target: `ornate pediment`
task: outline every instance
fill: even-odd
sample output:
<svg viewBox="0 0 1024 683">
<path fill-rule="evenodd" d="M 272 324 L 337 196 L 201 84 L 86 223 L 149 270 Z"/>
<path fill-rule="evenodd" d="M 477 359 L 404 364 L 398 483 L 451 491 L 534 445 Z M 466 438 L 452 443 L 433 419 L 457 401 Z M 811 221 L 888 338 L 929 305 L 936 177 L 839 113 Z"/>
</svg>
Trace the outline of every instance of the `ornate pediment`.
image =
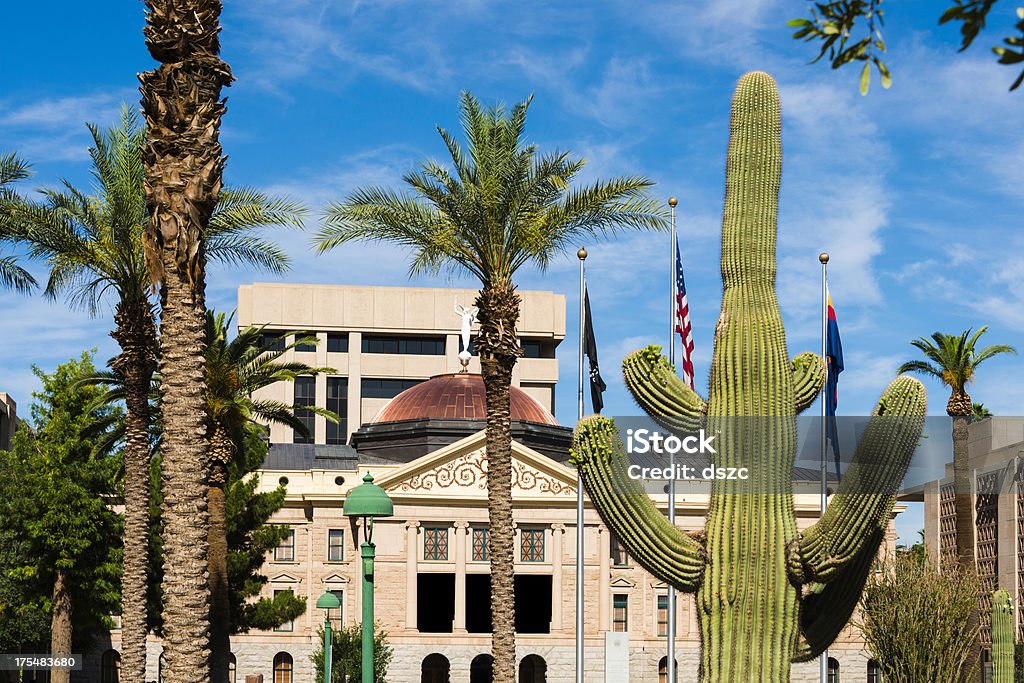
<svg viewBox="0 0 1024 683">
<path fill-rule="evenodd" d="M 486 497 L 487 483 L 487 458 L 482 432 L 473 437 L 423 457 L 386 476 L 379 484 L 391 494 L 438 494 L 475 497 Z M 571 498 L 576 494 L 575 473 L 562 465 L 513 441 L 512 466 L 512 497 L 542 497 L 553 496 Z"/>
<path fill-rule="evenodd" d="M 273 584 L 294 584 L 301 583 L 302 579 L 287 573 L 283 573 L 276 575 L 268 580 Z"/>
</svg>

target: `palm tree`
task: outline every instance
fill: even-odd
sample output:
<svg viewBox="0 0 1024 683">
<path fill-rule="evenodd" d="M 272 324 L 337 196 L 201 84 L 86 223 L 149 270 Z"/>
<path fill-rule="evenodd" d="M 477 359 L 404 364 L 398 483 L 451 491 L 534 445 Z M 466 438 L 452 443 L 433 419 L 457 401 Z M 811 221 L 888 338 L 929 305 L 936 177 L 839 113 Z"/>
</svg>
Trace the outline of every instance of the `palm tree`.
<svg viewBox="0 0 1024 683">
<path fill-rule="evenodd" d="M 144 138 L 134 113 L 124 108 L 119 123 L 105 131 L 89 123 L 93 143 L 90 152 L 96 194 L 88 194 L 65 181 L 61 190 L 44 189 L 42 202 L 23 201 L 12 204 L 10 215 L 18 230 L 18 240 L 27 244 L 30 256 L 44 260 L 51 270 L 45 291 L 48 297 L 66 296 L 72 305 L 83 307 L 95 316 L 107 294 L 115 296 L 113 336 L 121 351 L 111 362 L 112 371 L 122 383 L 125 406 L 125 540 L 122 585 L 122 669 L 128 679 L 145 680 L 146 576 L 147 563 L 151 408 L 149 400 L 158 355 L 154 304 L 141 235 L 147 219 L 143 157 Z M 280 274 L 288 268 L 287 258 L 275 244 L 259 236 L 257 229 L 265 225 L 301 226 L 302 209 L 289 202 L 244 188 L 224 191 L 209 226 L 207 246 L 210 257 L 221 262 L 254 264 Z"/>
<path fill-rule="evenodd" d="M 981 403 L 973 402 L 972 407 L 971 422 L 977 422 L 993 416 L 991 412 Z"/>
<path fill-rule="evenodd" d="M 17 237 L 17 228 L 9 218 L 9 207 L 18 202 L 19 196 L 8 186 L 14 182 L 25 179 L 29 176 L 29 165 L 13 153 L 5 155 L 0 155 L 0 243 L 12 241 Z M 30 273 L 18 265 L 15 256 L 0 257 L 0 287 L 21 292 L 31 291 L 37 284 Z"/>
<path fill-rule="evenodd" d="M 956 546 L 958 562 L 962 570 L 973 574 L 976 570 L 975 557 L 975 535 L 968 446 L 968 424 L 974 411 L 973 403 L 965 388 L 974 378 L 977 367 L 983 362 L 997 355 L 1005 353 L 1016 354 L 1016 349 L 1007 345 L 992 345 L 976 351 L 975 346 L 988 327 L 984 326 L 972 335 L 970 328 L 959 335 L 934 332 L 930 339 L 920 338 L 910 342 L 929 359 L 904 362 L 898 369 L 898 373 L 911 372 L 933 376 L 952 391 L 946 409 L 953 422 L 953 457 Z M 972 647 L 972 660 L 980 661 L 980 639 Z M 972 613 L 973 625 L 980 624 L 981 614 L 976 608 Z"/>
<path fill-rule="evenodd" d="M 296 345 L 316 343 L 316 338 L 294 333 L 290 343 L 269 349 L 263 342 L 263 326 L 252 326 L 242 329 L 234 339 L 229 340 L 230 317 L 208 311 L 206 329 L 206 410 L 209 422 L 209 469 L 208 503 L 210 519 L 209 530 L 209 562 L 211 602 L 211 678 L 215 681 L 227 681 L 229 672 L 231 620 L 228 583 L 225 485 L 228 479 L 228 468 L 235 459 L 243 436 L 243 429 L 250 423 L 279 423 L 290 427 L 309 437 L 309 431 L 296 410 L 310 410 L 337 423 L 338 417 L 326 409 L 291 406 L 278 401 L 252 398 L 259 389 L 284 381 L 293 381 L 297 376 L 333 372 L 333 368 L 319 368 L 296 362 L 281 362 L 281 357 Z"/>
<path fill-rule="evenodd" d="M 208 523 L 206 479 L 207 426 L 204 405 L 205 311 L 205 237 L 221 191 L 224 157 L 218 134 L 225 106 L 220 93 L 233 79 L 229 66 L 219 58 L 221 0 L 146 0 L 146 45 L 159 67 L 140 75 L 146 130 L 145 171 L 149 220 L 143 238 L 151 278 L 161 285 L 161 401 L 165 424 L 162 437 L 165 547 L 164 606 L 164 639 L 167 683 L 208 683 L 209 596 L 207 575 L 208 553 Z"/>
<path fill-rule="evenodd" d="M 645 191 L 653 183 L 644 177 L 622 177 L 570 191 L 569 184 L 586 163 L 559 152 L 542 154 L 522 140 L 529 98 L 506 113 L 501 105 L 483 108 L 477 99 L 464 91 L 460 103 L 462 126 L 468 147 L 464 149 L 446 130 L 437 128 L 453 161 L 454 173 L 432 162 L 424 162 L 419 170 L 403 177 L 413 194 L 382 188 L 363 189 L 325 209 L 325 224 L 315 239 L 321 253 L 353 240 L 397 243 L 413 250 L 412 273 L 436 272 L 445 267 L 470 273 L 481 281 L 481 289 L 475 303 L 479 310 L 480 334 L 475 342 L 481 361 L 487 408 L 486 443 L 488 464 L 489 554 L 491 568 L 494 680 L 498 683 L 513 683 L 515 671 L 513 580 L 513 522 L 511 500 L 511 447 L 509 395 L 512 372 L 521 351 L 516 327 L 521 308 L 513 276 L 526 263 L 545 268 L 553 257 L 584 238 L 605 237 L 622 227 L 656 229 L 665 227 L 664 214 Z"/>
</svg>

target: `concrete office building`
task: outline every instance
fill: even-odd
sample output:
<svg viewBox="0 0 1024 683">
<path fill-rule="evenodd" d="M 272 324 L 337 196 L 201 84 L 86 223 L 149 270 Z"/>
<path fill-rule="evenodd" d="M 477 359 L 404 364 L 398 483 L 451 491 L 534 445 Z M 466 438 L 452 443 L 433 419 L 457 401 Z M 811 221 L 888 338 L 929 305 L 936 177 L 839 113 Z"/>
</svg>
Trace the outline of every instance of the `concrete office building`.
<svg viewBox="0 0 1024 683">
<path fill-rule="evenodd" d="M 5 392 L 0 392 L 0 450 L 9 450 L 11 445 L 11 439 L 12 439 L 18 423 L 16 401 Z"/>
</svg>

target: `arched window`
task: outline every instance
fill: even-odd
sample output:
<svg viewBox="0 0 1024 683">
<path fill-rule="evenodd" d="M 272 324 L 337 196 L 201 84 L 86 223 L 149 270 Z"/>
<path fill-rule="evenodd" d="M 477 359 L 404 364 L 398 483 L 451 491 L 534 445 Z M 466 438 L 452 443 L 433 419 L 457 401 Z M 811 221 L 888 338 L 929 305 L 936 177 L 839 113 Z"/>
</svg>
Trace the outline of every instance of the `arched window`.
<svg viewBox="0 0 1024 683">
<path fill-rule="evenodd" d="M 524 657 L 520 664 L 518 683 L 546 683 L 546 663 L 543 658 L 534 654 Z"/>
<path fill-rule="evenodd" d="M 101 661 L 101 683 L 120 683 L 120 668 L 121 658 L 119 653 L 115 650 L 107 650 L 102 656 Z"/>
<path fill-rule="evenodd" d="M 163 683 L 163 674 L 166 668 L 166 655 L 162 652 L 158 660 L 158 683 Z"/>
<path fill-rule="evenodd" d="M 470 683 L 493 683 L 493 657 L 488 654 L 482 654 L 477 656 L 472 660 L 470 670 Z"/>
<path fill-rule="evenodd" d="M 882 677 L 880 667 L 877 661 L 873 660 L 869 660 L 867 664 L 867 683 L 882 683 Z"/>
<path fill-rule="evenodd" d="M 450 671 L 450 664 L 448 659 L 443 655 L 437 653 L 433 653 L 424 658 L 421 665 L 421 683 L 450 683 L 449 675 Z"/>
<path fill-rule="evenodd" d="M 658 679 L 659 683 L 668 683 L 669 679 L 668 668 L 668 660 L 666 656 L 663 656 L 660 660 L 658 666 Z M 678 662 L 677 660 L 675 670 L 675 677 L 678 681 Z"/>
<path fill-rule="evenodd" d="M 840 683 L 840 668 L 839 661 L 829 656 L 827 664 L 827 683 Z"/>
<path fill-rule="evenodd" d="M 237 683 L 237 662 L 236 657 L 232 652 L 229 656 L 229 683 Z"/>
<path fill-rule="evenodd" d="M 293 683 L 293 658 L 288 652 L 280 652 L 275 655 L 273 662 L 274 679 L 272 683 Z"/>
</svg>

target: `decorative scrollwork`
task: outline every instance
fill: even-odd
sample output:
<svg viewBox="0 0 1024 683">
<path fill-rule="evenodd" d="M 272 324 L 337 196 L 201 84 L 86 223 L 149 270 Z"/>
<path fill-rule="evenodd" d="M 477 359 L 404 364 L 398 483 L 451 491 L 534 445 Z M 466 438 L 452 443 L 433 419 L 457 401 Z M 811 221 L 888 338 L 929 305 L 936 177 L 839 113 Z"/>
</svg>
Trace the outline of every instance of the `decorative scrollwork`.
<svg viewBox="0 0 1024 683">
<path fill-rule="evenodd" d="M 474 488 L 486 491 L 487 458 L 485 449 L 480 449 L 391 486 L 389 490 L 400 492 L 431 491 L 456 487 Z M 513 460 L 512 475 L 512 490 L 545 494 L 560 495 L 575 494 L 575 486 L 544 473 L 518 460 Z"/>
</svg>

